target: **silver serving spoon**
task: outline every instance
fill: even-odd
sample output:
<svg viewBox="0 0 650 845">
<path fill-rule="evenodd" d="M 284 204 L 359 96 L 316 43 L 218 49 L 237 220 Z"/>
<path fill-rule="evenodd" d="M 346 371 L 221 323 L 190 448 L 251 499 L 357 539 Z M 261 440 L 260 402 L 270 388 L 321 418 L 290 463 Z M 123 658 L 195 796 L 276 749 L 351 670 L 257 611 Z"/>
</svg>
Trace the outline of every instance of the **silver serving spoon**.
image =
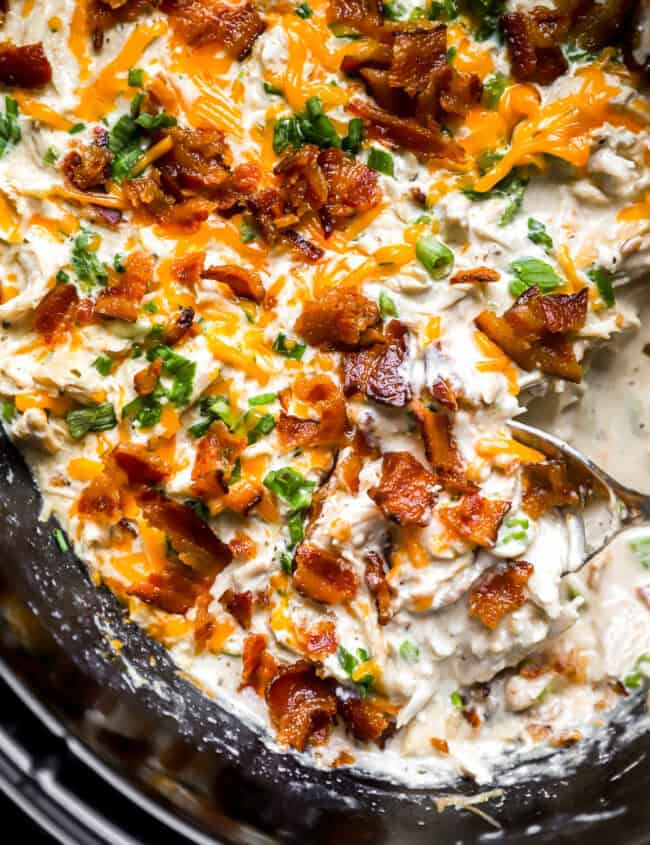
<svg viewBox="0 0 650 845">
<path fill-rule="evenodd" d="M 564 460 L 570 479 L 577 479 L 584 503 L 580 513 L 581 528 L 584 542 L 581 562 L 577 567 L 571 566 L 573 571 L 586 563 L 611 543 L 613 539 L 630 527 L 646 524 L 650 525 L 650 494 L 644 494 L 626 487 L 618 482 L 584 455 L 562 440 L 541 430 L 517 421 L 511 421 L 509 425 L 516 440 L 541 452 L 549 457 Z"/>
</svg>

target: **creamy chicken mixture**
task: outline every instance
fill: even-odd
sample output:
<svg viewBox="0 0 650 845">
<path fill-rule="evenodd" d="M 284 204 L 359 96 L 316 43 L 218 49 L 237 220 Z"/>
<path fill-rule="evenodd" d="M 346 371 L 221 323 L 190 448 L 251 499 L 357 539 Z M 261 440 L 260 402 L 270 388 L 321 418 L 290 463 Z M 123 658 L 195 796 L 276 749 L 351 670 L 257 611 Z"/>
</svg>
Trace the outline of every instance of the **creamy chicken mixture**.
<svg viewBox="0 0 650 845">
<path fill-rule="evenodd" d="M 45 504 L 62 525 L 51 541 L 78 554 L 197 685 L 267 732 L 270 740 L 323 766 L 354 766 L 413 783 L 432 783 L 460 773 L 487 781 L 492 761 L 540 746 L 574 744 L 603 723 L 604 713 L 641 685 L 650 664 L 650 533 L 637 529 L 584 570 L 579 520 L 581 494 L 562 465 L 515 441 L 507 423 L 535 396 L 549 404 L 581 400 L 583 370 L 590 348 L 640 324 L 625 287 L 642 280 L 650 263 L 650 102 L 642 90 L 648 67 L 646 4 L 457 0 L 306 0 L 233 4 L 215 0 L 8 0 L 0 48 L 0 81 L 6 92 L 0 123 L 0 390 L 4 427 L 29 460 Z"/>
</svg>

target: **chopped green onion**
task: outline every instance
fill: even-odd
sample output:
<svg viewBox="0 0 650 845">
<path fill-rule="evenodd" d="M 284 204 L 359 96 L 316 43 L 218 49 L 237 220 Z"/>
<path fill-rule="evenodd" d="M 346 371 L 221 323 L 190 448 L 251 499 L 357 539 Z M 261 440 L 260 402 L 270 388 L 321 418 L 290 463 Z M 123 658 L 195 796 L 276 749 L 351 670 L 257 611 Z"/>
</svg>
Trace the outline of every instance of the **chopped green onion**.
<svg viewBox="0 0 650 845">
<path fill-rule="evenodd" d="M 650 537 L 641 537 L 640 539 L 629 541 L 629 548 L 634 552 L 642 566 L 650 570 Z"/>
<path fill-rule="evenodd" d="M 303 19 L 307 19 L 313 16 L 313 12 L 306 0 L 303 0 L 295 9 L 295 14 L 299 17 Z"/>
<path fill-rule="evenodd" d="M 388 317 L 397 317 L 398 315 L 396 305 L 391 297 L 382 290 L 379 295 L 379 306 L 381 318 L 385 320 Z"/>
<path fill-rule="evenodd" d="M 388 176 L 394 177 L 394 161 L 393 156 L 389 153 L 376 147 L 372 147 L 369 153 L 367 163 L 368 167 L 376 171 Z"/>
<path fill-rule="evenodd" d="M 342 139 L 341 146 L 343 150 L 355 156 L 361 150 L 363 139 L 363 121 L 359 118 L 352 118 L 348 123 L 348 128 L 347 135 Z"/>
<path fill-rule="evenodd" d="M 464 703 L 463 698 L 460 692 L 456 690 L 456 691 L 452 692 L 450 698 L 453 707 L 460 709 L 464 709 Z"/>
<path fill-rule="evenodd" d="M 68 130 L 69 134 L 73 135 L 74 134 L 78 134 L 83 131 L 84 131 L 85 127 L 84 123 L 80 122 L 75 124 Z"/>
<path fill-rule="evenodd" d="M 263 88 L 265 92 L 270 95 L 277 96 L 283 96 L 283 91 L 279 88 L 267 82 L 263 82 Z"/>
<path fill-rule="evenodd" d="M 601 298 L 607 307 L 613 307 L 615 304 L 615 295 L 613 285 L 613 274 L 605 268 L 599 267 L 588 270 L 586 274 L 591 281 L 595 283 L 599 292 Z"/>
<path fill-rule="evenodd" d="M 248 401 L 249 406 L 253 407 L 258 406 L 270 404 L 276 401 L 278 397 L 276 393 L 266 393 L 251 397 L 250 397 Z"/>
<path fill-rule="evenodd" d="M 1 412 L 2 420 L 7 423 L 11 423 L 15 418 L 17 414 L 17 411 L 13 400 L 3 400 L 2 405 Z"/>
<path fill-rule="evenodd" d="M 550 264 L 536 258 L 524 258 L 513 262 L 510 267 L 515 277 L 511 282 L 509 289 L 513 297 L 518 297 L 532 286 L 538 287 L 541 293 L 547 293 L 561 287 L 563 283 L 560 277 Z"/>
<path fill-rule="evenodd" d="M 71 263 L 83 290 L 89 291 L 96 286 L 105 286 L 108 281 L 108 272 L 104 263 L 99 260 L 96 254 L 90 247 L 92 232 L 84 229 L 74 240 L 72 252 Z"/>
<path fill-rule="evenodd" d="M 56 528 L 53 532 L 54 539 L 58 547 L 63 554 L 69 551 L 69 546 L 67 542 L 66 538 L 63 532 L 60 528 Z"/>
<path fill-rule="evenodd" d="M 508 79 L 504 74 L 498 72 L 484 80 L 483 91 L 483 102 L 486 107 L 491 110 L 496 110 L 498 106 L 505 89 Z"/>
<path fill-rule="evenodd" d="M 0 159 L 10 149 L 21 141 L 22 135 L 19 120 L 19 110 L 17 101 L 9 96 L 5 96 L 5 114 L 0 116 Z"/>
<path fill-rule="evenodd" d="M 93 363 L 93 365 L 98 372 L 103 376 L 108 376 L 111 372 L 113 364 L 113 359 L 108 356 L 98 356 Z"/>
<path fill-rule="evenodd" d="M 292 510 L 302 510 L 307 508 L 311 502 L 311 492 L 315 486 L 315 482 L 309 481 L 299 472 L 288 466 L 280 469 L 271 471 L 265 476 L 263 483 L 267 488 L 290 506 Z"/>
<path fill-rule="evenodd" d="M 69 411 L 66 415 L 66 421 L 70 434 L 73 439 L 80 439 L 90 432 L 98 432 L 110 430 L 117 425 L 117 421 L 112 403 L 107 402 L 99 405 Z"/>
<path fill-rule="evenodd" d="M 532 242 L 538 245 L 543 246 L 548 255 L 550 254 L 553 248 L 553 243 L 552 239 L 547 233 L 545 225 L 539 221 L 533 218 L 528 218 L 527 227 L 528 225 L 528 239 Z"/>
<path fill-rule="evenodd" d="M 261 437 L 269 434 L 275 427 L 275 420 L 273 416 L 267 413 L 259 417 L 255 426 L 248 432 L 247 436 L 248 444 L 251 445 L 257 442 Z"/>
<path fill-rule="evenodd" d="M 254 224 L 244 219 L 241 220 L 239 227 L 239 232 L 240 240 L 244 243 L 249 243 L 253 241 L 258 237 L 259 233 Z"/>
<path fill-rule="evenodd" d="M 45 165 L 54 165 L 60 156 L 59 151 L 53 146 L 49 146 L 44 156 L 43 160 Z"/>
<path fill-rule="evenodd" d="M 131 68 L 128 72 L 127 82 L 130 87 L 143 87 L 144 83 L 144 70 L 139 68 Z"/>
<path fill-rule="evenodd" d="M 445 244 L 428 234 L 422 234 L 418 239 L 416 245 L 416 256 L 421 263 L 433 279 L 441 279 L 448 275 L 452 270 L 454 263 L 454 254 Z"/>
<path fill-rule="evenodd" d="M 293 340 L 288 340 L 283 333 L 279 333 L 273 345 L 273 351 L 289 359 L 297 360 L 301 360 L 306 349 L 306 344 Z"/>
<path fill-rule="evenodd" d="M 416 644 L 409 640 L 404 640 L 399 647 L 399 652 L 402 659 L 411 664 L 416 663 L 420 657 L 420 649 Z"/>
</svg>

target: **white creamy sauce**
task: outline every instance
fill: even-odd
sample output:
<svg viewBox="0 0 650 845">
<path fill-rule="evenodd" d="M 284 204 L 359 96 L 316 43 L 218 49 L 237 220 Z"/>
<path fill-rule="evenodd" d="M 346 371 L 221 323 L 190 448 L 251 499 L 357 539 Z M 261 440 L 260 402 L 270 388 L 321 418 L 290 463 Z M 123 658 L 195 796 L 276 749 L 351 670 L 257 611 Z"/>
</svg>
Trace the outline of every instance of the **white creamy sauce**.
<svg viewBox="0 0 650 845">
<path fill-rule="evenodd" d="M 134 221 L 129 211 L 116 228 L 83 220 L 84 207 L 55 194 L 67 184 L 56 161 L 47 163 L 48 150 L 56 148 L 60 160 L 77 145 L 90 143 L 101 117 L 112 127 L 138 90 L 117 86 L 101 114 L 81 119 L 83 91 L 120 56 L 139 21 L 113 28 L 83 74 L 68 44 L 75 6 L 73 0 L 45 0 L 26 18 L 13 2 L 2 36 L 19 44 L 42 42 L 53 68 L 53 82 L 34 96 L 58 115 L 87 125 L 76 135 L 20 108 L 21 140 L 0 157 L 0 189 L 8 204 L 0 255 L 0 383 L 5 429 L 27 456 L 44 499 L 44 514 L 55 514 L 80 557 L 123 598 L 133 576 L 150 574 L 153 539 L 137 512 L 130 515 L 138 530 L 122 549 L 111 524 L 80 517 L 76 503 L 121 438 L 156 449 L 174 464 L 164 491 L 177 502 L 195 498 L 192 474 L 197 442 L 188 429 L 203 420 L 200 398 L 229 391 L 230 404 L 245 413 L 251 397 L 285 391 L 300 372 L 338 379 L 339 353 L 325 354 L 308 345 L 300 363 L 272 352 L 279 331 L 291 338 L 305 302 L 323 295 L 324 265 L 339 285 L 356 273 L 362 293 L 374 303 L 386 294 L 409 333 L 407 358 L 399 370 L 415 397 L 429 393 L 442 378 L 462 400 L 452 423 L 458 451 L 483 497 L 509 503 L 495 543 L 482 548 L 445 528 L 440 509 L 457 505 L 461 495 L 440 488 L 429 524 L 411 533 L 387 519 L 370 494 L 381 481 L 382 453 L 405 451 L 426 465 L 425 449 L 410 414 L 366 399 L 348 400 L 348 420 L 362 430 L 377 453 L 363 461 L 355 493 L 339 476 L 349 449 L 283 451 L 275 429 L 249 444 L 241 455 L 244 476 L 263 466 L 262 478 L 289 465 L 317 488 L 326 484 L 321 510 L 306 527 L 308 542 L 340 559 L 359 585 L 353 600 L 324 605 L 295 591 L 280 568 L 280 555 L 289 542 L 290 505 L 266 491 L 267 509 L 245 516 L 215 511 L 210 525 L 225 543 L 245 532 L 255 552 L 226 566 L 212 583 L 209 615 L 230 631 L 218 648 L 196 649 L 193 633 L 196 607 L 184 617 L 128 597 L 132 618 L 166 644 L 177 665 L 222 704 L 274 737 L 265 700 L 250 686 L 240 689 L 244 643 L 251 632 L 267 635 L 270 654 L 287 664 L 306 656 L 296 634 L 324 621 L 333 625 L 339 650 L 322 657 L 319 672 L 358 694 L 359 682 L 341 657 L 341 647 L 370 673 L 376 698 L 390 702 L 396 728 L 381 747 L 353 739 L 340 719 L 327 742 L 307 750 L 315 765 L 330 766 L 345 759 L 374 774 L 414 785 L 434 785 L 466 773 L 485 784 L 504 754 L 519 760 L 541 743 L 566 744 L 593 733 L 620 699 L 620 683 L 635 691 L 650 674 L 650 530 L 635 529 L 578 572 L 579 545 L 558 506 L 532 517 L 525 509 L 520 458 L 508 451 L 508 421 L 532 403 L 534 417 L 580 447 L 622 480 L 649 490 L 650 358 L 640 350 L 650 339 L 638 314 L 650 258 L 650 214 L 648 210 L 650 135 L 631 129 L 639 96 L 623 72 L 597 71 L 612 89 L 621 125 L 612 125 L 602 110 L 585 136 L 589 153 L 582 168 L 533 152 L 521 205 L 503 226 L 512 197 L 470 198 L 453 171 L 438 171 L 410 154 L 373 141 L 371 146 L 393 156 L 394 176 L 379 174 L 383 208 L 339 248 L 326 242 L 323 263 L 311 266 L 282 249 L 240 244 L 237 225 L 214 217 L 197 233 L 179 235 Z M 295 61 L 296 16 L 276 12 L 245 62 L 228 62 L 216 47 L 215 66 L 192 67 L 167 26 L 133 59 L 135 67 L 172 80 L 189 113 L 198 102 L 224 130 L 235 164 L 269 159 L 273 121 L 296 110 L 272 90 Z M 581 386 L 553 379 L 536 370 L 524 371 L 476 338 L 475 317 L 486 310 L 501 314 L 512 306 L 513 262 L 525 258 L 544 262 L 559 275 L 563 293 L 590 286 L 590 306 L 573 348 L 592 366 Z M 63 270 L 86 296 L 72 260 L 77 218 L 95 237 L 93 256 L 111 268 L 116 257 L 142 250 L 156 258 L 156 283 L 144 297 L 137 321 L 97 320 L 48 348 L 31 328 L 35 309 Z M 132 354 L 154 327 L 174 315 L 183 297 L 191 297 L 199 328 L 174 351 L 197 365 L 187 400 L 175 413 L 173 431 L 164 415 L 153 427 L 129 425 L 121 413 L 136 397 L 133 378 L 149 362 Z M 224 293 L 223 285 L 203 277 L 191 292 L 167 280 L 172 260 L 205 249 L 207 265 L 254 263 L 275 304 L 258 326 L 247 302 Z M 515 560 L 532 566 L 522 601 L 491 628 L 470 610 L 470 594 L 484 578 Z M 500 275 L 490 284 L 452 284 L 432 276 L 414 254 L 408 232 L 416 227 L 453 250 L 454 272 L 488 266 Z M 65 417 L 70 409 L 111 402 L 120 425 L 73 440 Z M 387 554 L 392 618 L 382 626 L 365 577 L 366 553 Z M 319 57 L 306 39 L 300 79 L 309 92 L 350 83 L 344 73 L 319 67 Z M 267 592 L 268 601 L 254 606 L 250 632 L 234 622 L 219 601 L 225 590 Z M 584 64 L 539 92 L 541 111 L 582 91 Z M 611 274 L 617 301 L 607 305 L 587 272 L 595 266 Z M 341 100 L 326 109 L 342 135 L 349 117 Z M 504 50 L 488 41 L 494 69 L 508 68 Z M 238 135 L 219 117 L 235 104 L 240 119 Z M 293 398 L 293 414 L 318 419 L 318 412 Z M 281 405 L 276 395 L 256 410 L 278 417 Z M 415 186 L 429 197 L 426 220 L 411 191 Z M 330 36 L 320 47 L 331 55 L 347 42 Z M 104 375 L 95 362 L 107 354 L 119 362 Z M 420 3 L 401 0 L 399 16 L 406 19 Z M 211 85 L 227 103 L 204 105 Z M 553 242 L 530 238 L 532 219 Z M 408 260 L 386 259 L 387 250 L 409 250 Z M 540 2 L 515 1 L 507 9 L 527 10 Z M 314 3 L 317 22 L 326 7 Z"/>
</svg>

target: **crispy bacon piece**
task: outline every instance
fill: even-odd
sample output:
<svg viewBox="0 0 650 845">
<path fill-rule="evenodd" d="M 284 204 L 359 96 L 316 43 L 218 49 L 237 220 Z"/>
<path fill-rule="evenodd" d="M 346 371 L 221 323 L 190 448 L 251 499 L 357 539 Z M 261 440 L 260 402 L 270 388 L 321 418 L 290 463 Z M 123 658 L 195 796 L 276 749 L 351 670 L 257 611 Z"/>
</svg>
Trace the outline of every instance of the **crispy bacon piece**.
<svg viewBox="0 0 650 845">
<path fill-rule="evenodd" d="M 328 376 L 313 375 L 306 377 L 300 376 L 296 381 L 294 389 L 297 398 L 314 406 L 319 415 L 319 420 L 303 419 L 281 412 L 276 428 L 282 449 L 288 450 L 300 447 L 321 446 L 337 446 L 343 442 L 347 427 L 347 416 L 345 402 L 337 387 Z"/>
<path fill-rule="evenodd" d="M 228 546 L 220 540 L 190 506 L 166 498 L 154 490 L 148 490 L 138 496 L 138 501 L 147 522 L 167 535 L 173 548 L 183 563 L 197 570 L 216 574 L 231 562 L 232 554 Z"/>
<path fill-rule="evenodd" d="M 137 320 L 139 306 L 153 278 L 154 258 L 141 252 L 136 252 L 127 256 L 124 265 L 125 269 L 123 273 L 117 274 L 113 278 L 110 286 L 101 292 L 95 304 L 95 313 L 103 317 L 119 319 L 129 322 L 133 322 Z"/>
<path fill-rule="evenodd" d="M 392 615 L 391 606 L 391 597 L 384 571 L 384 565 L 380 556 L 374 552 L 370 551 L 366 553 L 365 577 L 366 583 L 370 592 L 374 597 L 377 608 L 379 625 L 386 625 L 390 620 Z"/>
<path fill-rule="evenodd" d="M 263 696 L 270 681 L 278 670 L 278 664 L 270 653 L 266 650 L 267 640 L 266 636 L 262 634 L 252 634 L 247 636 L 244 642 L 242 658 L 242 678 L 239 689 L 251 686 L 255 689 L 258 695 Z"/>
<path fill-rule="evenodd" d="M 265 295 L 265 289 L 259 274 L 252 270 L 232 265 L 209 266 L 201 272 L 202 277 L 212 279 L 227 285 L 236 296 L 258 302 L 262 302 Z"/>
<path fill-rule="evenodd" d="M 419 427 L 423 442 L 427 459 L 433 468 L 442 485 L 453 490 L 464 492 L 473 487 L 464 479 L 465 467 L 452 433 L 452 420 L 446 412 L 435 412 L 431 410 L 418 400 L 414 400 L 411 407 L 413 415 Z"/>
<path fill-rule="evenodd" d="M 242 628 L 247 630 L 250 628 L 252 619 L 253 595 L 251 591 L 241 592 L 235 592 L 231 589 L 228 589 L 220 596 L 219 601 L 226 611 L 232 615 Z"/>
<path fill-rule="evenodd" d="M 436 72 L 446 66 L 447 30 L 445 25 L 438 25 L 432 28 L 421 27 L 414 30 L 399 32 L 395 35 L 390 66 L 388 70 L 388 82 L 391 87 L 401 89 L 412 97 L 425 91 L 432 83 L 436 76 Z"/>
<path fill-rule="evenodd" d="M 122 480 L 125 480 L 123 476 L 117 475 L 113 472 L 105 470 L 83 489 L 78 502 L 77 510 L 80 517 L 88 517 L 98 522 L 112 525 L 118 522 L 122 515 L 122 502 L 120 490 Z"/>
<path fill-rule="evenodd" d="M 199 191 L 209 196 L 211 192 L 220 189 L 229 176 L 229 167 L 232 157 L 223 132 L 215 128 L 189 128 L 173 127 L 165 131 L 165 136 L 172 139 L 173 145 L 169 152 L 156 162 L 165 192 L 180 198 L 183 190 Z"/>
<path fill-rule="evenodd" d="M 441 738 L 435 737 L 430 737 L 430 744 L 438 753 L 446 755 L 449 754 L 449 746 L 447 741 Z"/>
<path fill-rule="evenodd" d="M 533 518 L 538 518 L 547 510 L 554 507 L 578 507 L 580 503 L 580 496 L 568 478 L 566 463 L 559 460 L 548 460 L 543 462 L 527 464 L 523 467 L 522 478 L 523 489 L 522 506 L 526 513 Z"/>
<path fill-rule="evenodd" d="M 538 368 L 544 373 L 578 383 L 582 376 L 582 368 L 576 359 L 572 345 L 564 336 L 583 327 L 586 320 L 588 301 L 588 291 L 586 287 L 576 294 L 541 295 L 537 287 L 532 287 L 523 293 L 508 311 L 500 317 L 492 312 L 484 311 L 475 320 L 477 327 L 482 331 L 522 368 L 528 371 Z"/>
<path fill-rule="evenodd" d="M 136 373 L 133 380 L 135 389 L 138 396 L 146 396 L 152 394 L 157 385 L 159 377 L 163 367 L 163 362 L 161 358 L 157 358 L 146 367 Z"/>
<path fill-rule="evenodd" d="M 344 395 L 350 396 L 357 392 L 361 392 L 369 398 L 386 405 L 403 408 L 411 399 L 411 389 L 402 372 L 402 366 L 408 355 L 407 345 L 408 329 L 397 320 L 392 320 L 385 329 L 384 343 L 376 343 L 367 348 L 347 353 L 343 361 L 344 379 Z"/>
<path fill-rule="evenodd" d="M 500 275 L 497 271 L 487 267 L 482 266 L 473 269 L 457 271 L 449 280 L 449 283 L 453 285 L 458 284 L 481 284 L 499 281 Z"/>
<path fill-rule="evenodd" d="M 354 573 L 347 566 L 341 558 L 308 543 L 304 542 L 298 546 L 295 557 L 296 567 L 293 580 L 295 589 L 303 595 L 315 601 L 325 604 L 340 604 L 355 597 L 357 589 L 357 582 Z"/>
<path fill-rule="evenodd" d="M 192 471 L 192 489 L 197 496 L 216 497 L 225 495 L 227 491 L 227 479 L 237 458 L 246 446 L 245 439 L 231 434 L 223 422 L 219 420 L 214 420 L 206 434 L 197 441 L 195 462 Z"/>
<path fill-rule="evenodd" d="M 433 119 L 421 122 L 413 118 L 396 116 L 384 109 L 362 100 L 353 100 L 349 105 L 349 110 L 366 121 L 371 135 L 397 147 L 402 147 L 418 155 L 458 160 L 464 157 L 463 149 L 447 135 L 442 134 L 440 127 Z"/>
<path fill-rule="evenodd" d="M 477 618 L 489 629 L 494 630 L 505 616 L 519 609 L 525 602 L 525 587 L 533 572 L 533 565 L 524 561 L 515 561 L 499 564 L 491 569 L 470 592 L 469 599 L 469 612 L 470 616 Z"/>
<path fill-rule="evenodd" d="M 339 695 L 339 711 L 346 724 L 356 738 L 362 742 L 374 742 L 381 746 L 393 731 L 395 727 L 394 722 L 388 719 L 384 713 L 371 701 L 355 697 Z"/>
<path fill-rule="evenodd" d="M 161 187 L 159 171 L 154 167 L 149 170 L 148 175 L 136 179 L 124 180 L 122 187 L 123 196 L 128 206 L 145 222 L 164 222 L 168 217 L 174 204 L 174 197 L 165 193 Z"/>
<path fill-rule="evenodd" d="M 401 525 L 427 525 L 431 518 L 431 512 L 436 496 L 435 487 L 437 478 L 407 451 L 385 453 L 383 457 L 381 477 L 378 486 L 370 489 L 368 494 L 387 517 Z"/>
<path fill-rule="evenodd" d="M 440 509 L 438 514 L 442 522 L 449 528 L 470 543 L 488 548 L 494 546 L 501 521 L 510 508 L 510 503 L 505 501 L 485 498 L 475 492 L 464 496 L 459 505 Z"/>
<path fill-rule="evenodd" d="M 306 239 L 292 228 L 299 221 L 294 214 L 286 215 L 285 210 L 284 199 L 280 191 L 270 187 L 253 195 L 248 201 L 248 207 L 263 238 L 271 246 L 281 243 L 285 244 L 291 248 L 305 260 L 309 262 L 316 262 L 324 255 L 324 251 Z"/>
<path fill-rule="evenodd" d="M 568 33 L 570 21 L 567 16 L 556 10 L 541 6 L 536 6 L 526 12 L 519 11 L 504 15 L 501 20 L 504 32 L 509 46 L 513 74 L 519 81 L 533 81 L 543 85 L 548 85 L 568 70 L 568 65 L 559 45 Z"/>
<path fill-rule="evenodd" d="M 216 44 L 222 47 L 240 61 L 248 55 L 256 40 L 266 27 L 255 6 L 248 1 L 237 4 L 226 3 L 219 0 L 163 0 L 162 8 L 172 19 L 178 35 L 190 46 L 199 47 L 209 44 Z"/>
<path fill-rule="evenodd" d="M 169 465 L 157 455 L 148 451 L 144 445 L 133 443 L 119 443 L 112 452 L 112 456 L 119 468 L 125 472 L 130 484 L 156 485 L 161 483 L 171 472 Z"/>
<path fill-rule="evenodd" d="M 302 752 L 308 743 L 321 744 L 327 740 L 337 712 L 337 702 L 332 681 L 320 679 L 310 664 L 303 660 L 293 665 L 280 667 L 266 689 L 266 699 L 271 720 L 277 731 L 278 740 L 282 743 L 293 747 Z"/>
<path fill-rule="evenodd" d="M 196 285 L 200 282 L 205 262 L 205 251 L 191 252 L 187 255 L 172 261 L 171 268 L 171 274 L 173 279 L 191 289 L 194 289 Z"/>
<path fill-rule="evenodd" d="M 98 144 L 89 145 L 81 145 L 77 148 L 70 151 L 65 157 L 62 163 L 61 168 L 66 178 L 77 188 L 83 192 L 99 186 L 103 186 L 110 177 L 110 166 L 114 156 L 109 149 Z"/>
<path fill-rule="evenodd" d="M 89 0 L 87 16 L 91 30 L 92 43 L 96 50 L 101 50 L 105 33 L 119 24 L 134 21 L 145 12 L 149 12 L 158 4 L 157 0 Z"/>
<path fill-rule="evenodd" d="M 196 602 L 198 598 L 206 589 L 206 580 L 199 576 L 188 566 L 170 564 L 168 570 L 150 575 L 146 579 L 127 589 L 127 594 L 136 597 L 153 606 L 168 613 L 184 615 Z"/>
<path fill-rule="evenodd" d="M 304 648 L 310 660 L 322 660 L 329 655 L 336 653 L 338 645 L 336 635 L 336 629 L 334 623 L 329 621 L 323 621 L 312 626 L 308 629 Z"/>
<path fill-rule="evenodd" d="M 262 501 L 264 491 L 261 485 L 257 482 L 246 479 L 242 479 L 228 486 L 228 491 L 222 502 L 224 508 L 243 515 L 247 515 L 252 509 Z"/>
<path fill-rule="evenodd" d="M 382 28 L 384 24 L 381 0 L 330 0 L 328 11 L 328 20 L 335 23 L 351 27 L 364 33 L 372 35 Z"/>
<path fill-rule="evenodd" d="M 41 42 L 17 46 L 8 41 L 3 41 L 0 45 L 0 83 L 4 85 L 28 88 L 40 87 L 49 83 L 52 78 L 52 69 Z"/>
<path fill-rule="evenodd" d="M 188 306 L 181 309 L 171 320 L 165 328 L 164 339 L 167 346 L 174 346 L 181 342 L 191 331 L 194 324 L 195 313 L 193 308 Z"/>
<path fill-rule="evenodd" d="M 374 338 L 367 331 L 380 322 L 379 310 L 376 304 L 351 288 L 334 288 L 326 293 L 321 299 L 305 303 L 303 310 L 295 325 L 295 331 L 311 345 L 326 348 L 349 350 L 364 345 Z"/>
<path fill-rule="evenodd" d="M 58 330 L 65 327 L 74 313 L 79 302 L 79 298 L 74 284 L 64 284 L 56 286 L 47 293 L 35 310 L 33 324 L 33 329 L 40 334 L 49 338 Z"/>
</svg>

